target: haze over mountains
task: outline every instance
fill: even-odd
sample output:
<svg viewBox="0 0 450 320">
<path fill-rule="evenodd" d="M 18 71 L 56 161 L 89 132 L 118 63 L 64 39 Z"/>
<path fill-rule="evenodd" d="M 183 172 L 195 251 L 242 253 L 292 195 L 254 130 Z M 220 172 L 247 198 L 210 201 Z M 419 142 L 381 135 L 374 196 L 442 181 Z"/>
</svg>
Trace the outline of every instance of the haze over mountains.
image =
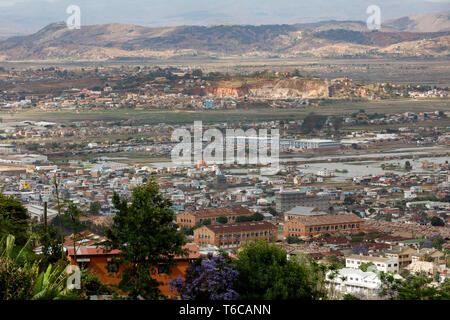
<svg viewBox="0 0 450 320">
<path fill-rule="evenodd" d="M 410 16 L 384 22 L 380 31 L 369 31 L 365 22 L 353 21 L 328 21 L 315 23 L 283 25 L 239 25 L 185 26 L 152 28 L 126 24 L 107 24 L 84 26 L 79 30 L 69 30 L 63 22 L 51 24 L 34 34 L 9 38 L 0 42 L 0 60 L 5 61 L 34 60 L 50 60 L 101 61 L 127 59 L 160 59 L 190 57 L 218 58 L 232 56 L 253 57 L 302 57 L 306 56 L 317 57 L 381 57 L 388 56 L 401 57 L 448 56 L 450 36 L 450 13 L 433 13 L 429 14 Z"/>
</svg>

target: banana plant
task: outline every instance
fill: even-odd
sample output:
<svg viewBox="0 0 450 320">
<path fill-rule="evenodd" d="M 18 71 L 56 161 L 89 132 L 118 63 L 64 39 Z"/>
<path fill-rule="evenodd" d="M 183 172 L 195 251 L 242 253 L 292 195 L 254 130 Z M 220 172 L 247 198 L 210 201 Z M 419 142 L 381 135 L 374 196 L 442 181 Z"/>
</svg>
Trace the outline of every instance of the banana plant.
<svg viewBox="0 0 450 320">
<path fill-rule="evenodd" d="M 67 267 L 63 265 L 57 265 L 54 267 L 50 264 L 47 268 L 45 272 L 41 272 L 38 276 L 34 285 L 33 298 L 32 296 L 31 300 L 48 300 L 61 299 L 65 297 L 70 291 L 66 285 L 67 279 L 69 275 L 66 271 Z"/>
<path fill-rule="evenodd" d="M 67 288 L 66 284 L 67 280 L 70 275 L 67 271 L 68 265 L 62 264 L 58 264 L 54 266 L 48 265 L 45 271 L 39 273 L 39 263 L 35 261 L 32 262 L 28 261 L 27 252 L 28 245 L 32 241 L 32 237 L 15 255 L 14 248 L 15 236 L 9 235 L 0 240 L 0 269 L 9 274 L 13 275 L 19 273 L 24 276 L 20 279 L 26 278 L 30 286 L 30 290 L 20 291 L 20 285 L 14 282 L 15 277 L 10 277 L 5 273 L 4 282 L 0 281 L 4 288 L 0 287 L 0 295 L 5 299 L 49 300 L 71 298 L 78 298 L 72 291 Z"/>
</svg>

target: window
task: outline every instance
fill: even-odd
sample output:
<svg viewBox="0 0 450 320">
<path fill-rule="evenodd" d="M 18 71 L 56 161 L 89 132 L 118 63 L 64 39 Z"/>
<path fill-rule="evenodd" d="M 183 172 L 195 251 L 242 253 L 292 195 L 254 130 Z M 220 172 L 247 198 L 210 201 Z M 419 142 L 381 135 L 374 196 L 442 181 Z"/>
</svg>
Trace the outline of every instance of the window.
<svg viewBox="0 0 450 320">
<path fill-rule="evenodd" d="M 80 269 L 84 270 L 82 269 L 87 269 L 88 267 L 89 262 L 81 262 L 78 260 L 76 261 L 78 262 Z"/>
<path fill-rule="evenodd" d="M 169 269 L 168 265 L 158 265 L 158 274 L 168 274 Z"/>
<path fill-rule="evenodd" d="M 117 262 L 112 261 L 108 261 L 107 266 L 107 271 L 110 273 L 117 273 L 119 270 L 119 266 Z"/>
</svg>

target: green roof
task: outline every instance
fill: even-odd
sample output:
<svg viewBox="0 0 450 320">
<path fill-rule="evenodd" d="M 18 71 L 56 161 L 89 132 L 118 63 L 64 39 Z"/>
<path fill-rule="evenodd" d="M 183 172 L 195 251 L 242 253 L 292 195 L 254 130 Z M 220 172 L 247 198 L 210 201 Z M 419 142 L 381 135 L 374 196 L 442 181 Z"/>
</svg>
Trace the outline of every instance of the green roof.
<svg viewBox="0 0 450 320">
<path fill-rule="evenodd" d="M 399 242 L 407 244 L 410 243 L 414 243 L 418 242 L 422 243 L 428 240 L 423 238 L 419 238 L 417 239 L 413 239 L 401 241 Z"/>
</svg>

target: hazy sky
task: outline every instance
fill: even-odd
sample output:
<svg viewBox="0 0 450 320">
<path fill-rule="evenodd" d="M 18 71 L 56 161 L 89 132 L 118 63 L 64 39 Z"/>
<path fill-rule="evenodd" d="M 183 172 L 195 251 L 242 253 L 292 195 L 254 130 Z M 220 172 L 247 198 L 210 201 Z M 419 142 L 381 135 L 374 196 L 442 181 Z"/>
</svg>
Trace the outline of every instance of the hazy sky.
<svg viewBox="0 0 450 320">
<path fill-rule="evenodd" d="M 443 11 L 450 11 L 450 0 L 219 0 L 69 0 L 0 0 L 0 34 L 33 33 L 51 22 L 65 21 L 69 16 L 66 12 L 67 7 L 72 4 L 81 7 L 81 23 L 86 25 L 118 22 L 148 26 L 199 25 L 206 25 L 218 23 L 261 24 L 300 23 L 334 19 L 339 20 L 354 20 L 367 21 L 366 8 L 370 5 L 378 5 L 381 9 L 382 20 L 387 20 L 413 14 L 418 14 Z"/>
</svg>

